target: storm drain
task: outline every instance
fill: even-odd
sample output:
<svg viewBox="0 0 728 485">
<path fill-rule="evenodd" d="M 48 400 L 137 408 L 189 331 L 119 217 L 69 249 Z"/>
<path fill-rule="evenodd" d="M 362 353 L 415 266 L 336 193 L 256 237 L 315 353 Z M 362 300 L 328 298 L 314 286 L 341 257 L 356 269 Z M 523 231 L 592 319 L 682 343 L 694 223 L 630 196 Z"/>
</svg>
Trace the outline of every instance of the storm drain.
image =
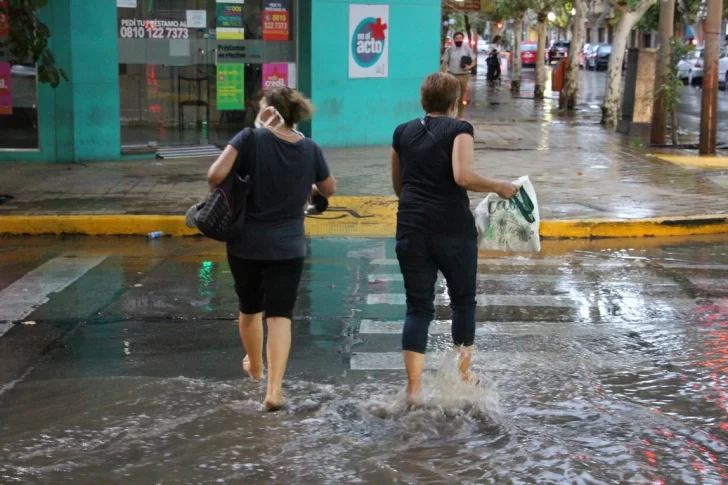
<svg viewBox="0 0 728 485">
<path fill-rule="evenodd" d="M 0 195 L 0 204 L 2 204 L 9 201 L 13 199 L 15 197 L 8 195 Z"/>
</svg>

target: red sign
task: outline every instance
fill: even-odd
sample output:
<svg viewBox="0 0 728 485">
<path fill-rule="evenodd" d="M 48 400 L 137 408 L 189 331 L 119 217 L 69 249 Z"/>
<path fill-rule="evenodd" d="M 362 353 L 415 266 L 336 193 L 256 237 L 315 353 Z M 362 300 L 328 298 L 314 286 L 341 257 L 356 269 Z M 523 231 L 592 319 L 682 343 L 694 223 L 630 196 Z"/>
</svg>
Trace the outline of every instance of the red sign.
<svg viewBox="0 0 728 485">
<path fill-rule="evenodd" d="M 288 41 L 290 38 L 290 23 L 289 12 L 286 10 L 263 10 L 263 40 L 282 41 Z"/>
<path fill-rule="evenodd" d="M 0 37 L 9 37 L 9 17 L 7 13 L 9 8 L 7 0 L 0 0 Z"/>
</svg>

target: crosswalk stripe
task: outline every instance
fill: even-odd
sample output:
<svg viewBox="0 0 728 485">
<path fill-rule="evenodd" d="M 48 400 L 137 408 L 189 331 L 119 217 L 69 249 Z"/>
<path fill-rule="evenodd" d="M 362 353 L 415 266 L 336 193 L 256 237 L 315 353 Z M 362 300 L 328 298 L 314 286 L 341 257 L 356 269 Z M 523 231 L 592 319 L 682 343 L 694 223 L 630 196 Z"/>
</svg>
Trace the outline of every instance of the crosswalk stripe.
<svg viewBox="0 0 728 485">
<path fill-rule="evenodd" d="M 669 269 L 678 269 L 701 270 L 715 270 L 728 271 L 728 265 L 710 264 L 697 264 L 669 263 L 660 263 L 659 266 Z"/>
<path fill-rule="evenodd" d="M 633 260 L 625 261 L 587 261 L 581 260 L 573 261 L 558 259 L 505 259 L 478 259 L 478 265 L 483 266 L 576 266 L 599 267 L 615 267 L 642 266 L 642 264 Z M 370 261 L 370 266 L 399 266 L 397 259 L 375 259 Z"/>
<path fill-rule="evenodd" d="M 476 295 L 476 301 L 479 306 L 484 307 L 488 306 L 531 307 L 547 307 L 570 308 L 578 305 L 573 299 L 559 296 L 542 295 Z M 371 294 L 367 296 L 367 305 L 406 305 L 406 295 L 397 293 L 386 293 L 384 294 Z M 449 296 L 443 294 L 439 294 L 435 296 L 435 305 L 440 306 L 446 306 L 450 304 Z"/>
<path fill-rule="evenodd" d="M 640 277 L 637 281 L 629 280 L 621 280 L 603 279 L 595 280 L 587 277 L 561 274 L 557 275 L 521 274 L 478 274 L 477 280 L 483 282 L 508 282 L 525 280 L 528 282 L 569 282 L 598 283 L 611 286 L 616 285 L 634 285 L 636 284 L 658 286 L 678 286 L 677 282 L 669 278 L 653 277 Z M 368 278 L 370 283 L 403 282 L 403 277 L 401 273 L 392 273 L 390 274 L 370 274 Z"/>
<path fill-rule="evenodd" d="M 601 355 L 590 353 L 588 360 L 580 360 L 576 361 L 565 359 L 563 352 L 522 352 L 500 351 L 484 351 L 480 352 L 476 351 L 473 356 L 473 364 L 480 367 L 484 367 L 492 371 L 502 369 L 522 368 L 529 367 L 555 370 L 570 367 L 605 368 L 631 368 L 640 364 L 638 360 L 620 355 Z M 403 358 L 401 352 L 365 352 L 361 353 L 353 353 L 350 360 L 350 370 L 355 371 L 404 370 Z M 443 353 L 432 353 L 427 355 L 425 363 L 425 369 L 432 370 L 439 368 L 444 358 Z"/>
<path fill-rule="evenodd" d="M 0 292 L 0 337 L 12 328 L 12 323 L 21 320 L 29 315 L 39 307 L 49 301 L 49 295 L 62 291 L 106 259 L 105 255 L 100 256 L 94 255 L 83 256 L 63 255 L 47 262 L 26 274 Z"/>
</svg>

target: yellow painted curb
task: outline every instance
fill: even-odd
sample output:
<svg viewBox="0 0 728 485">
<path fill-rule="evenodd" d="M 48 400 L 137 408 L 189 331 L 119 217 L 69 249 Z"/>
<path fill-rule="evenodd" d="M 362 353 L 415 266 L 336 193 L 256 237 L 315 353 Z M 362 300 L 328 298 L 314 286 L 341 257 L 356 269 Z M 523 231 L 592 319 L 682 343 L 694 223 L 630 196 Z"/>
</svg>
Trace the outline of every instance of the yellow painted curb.
<svg viewBox="0 0 728 485">
<path fill-rule="evenodd" d="M 188 236 L 198 234 L 196 230 L 186 228 L 182 215 L 54 215 L 20 216 L 0 216 L 0 234 L 19 235 L 75 234 L 88 235 L 144 235 L 154 231 L 160 231 L 169 236 Z M 706 235 L 728 233 L 728 216 L 710 215 L 703 216 L 626 220 L 595 219 L 591 220 L 541 221 L 541 236 L 547 239 L 576 239 Z M 306 234 L 313 237 L 394 237 L 396 229 L 397 200 L 393 198 L 361 197 L 338 197 L 332 199 L 329 210 L 320 216 L 307 216 L 306 221 Z"/>
<path fill-rule="evenodd" d="M 728 157 L 688 155 L 675 155 L 653 154 L 648 156 L 685 167 L 691 167 L 709 169 L 723 169 L 728 168 Z"/>
</svg>

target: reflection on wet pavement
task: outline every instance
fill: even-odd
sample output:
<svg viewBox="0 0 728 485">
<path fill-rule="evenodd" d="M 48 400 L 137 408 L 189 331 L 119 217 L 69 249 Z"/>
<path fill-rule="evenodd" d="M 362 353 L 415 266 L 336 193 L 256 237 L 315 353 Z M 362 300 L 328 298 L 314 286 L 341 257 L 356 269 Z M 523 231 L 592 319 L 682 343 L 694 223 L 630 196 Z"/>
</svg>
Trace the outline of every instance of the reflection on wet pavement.
<svg viewBox="0 0 728 485">
<path fill-rule="evenodd" d="M 300 294 L 286 393 L 289 401 L 285 412 L 261 413 L 262 385 L 242 378 L 231 278 L 220 246 L 200 240 L 162 240 L 152 245 L 137 239 L 4 239 L 0 261 L 16 281 L 43 264 L 71 251 L 89 258 L 106 258 L 27 317 L 35 326 L 15 325 L 0 341 L 0 356 L 5 364 L 10 347 L 21 348 L 31 336 L 52 330 L 65 332 L 61 345 L 29 363 L 30 373 L 11 387 L 0 381 L 0 483 L 54 484 L 143 483 L 472 483 L 728 483 L 728 245 L 720 238 L 674 240 L 547 242 L 543 253 L 533 257 L 481 255 L 476 370 L 484 379 L 480 388 L 464 387 L 453 379 L 445 281 L 438 281 L 438 319 L 431 332 L 425 407 L 411 411 L 404 410 L 399 334 L 404 316 L 403 287 L 390 240 L 313 240 Z M 0 292 L 13 282 L 1 279 Z"/>
</svg>

